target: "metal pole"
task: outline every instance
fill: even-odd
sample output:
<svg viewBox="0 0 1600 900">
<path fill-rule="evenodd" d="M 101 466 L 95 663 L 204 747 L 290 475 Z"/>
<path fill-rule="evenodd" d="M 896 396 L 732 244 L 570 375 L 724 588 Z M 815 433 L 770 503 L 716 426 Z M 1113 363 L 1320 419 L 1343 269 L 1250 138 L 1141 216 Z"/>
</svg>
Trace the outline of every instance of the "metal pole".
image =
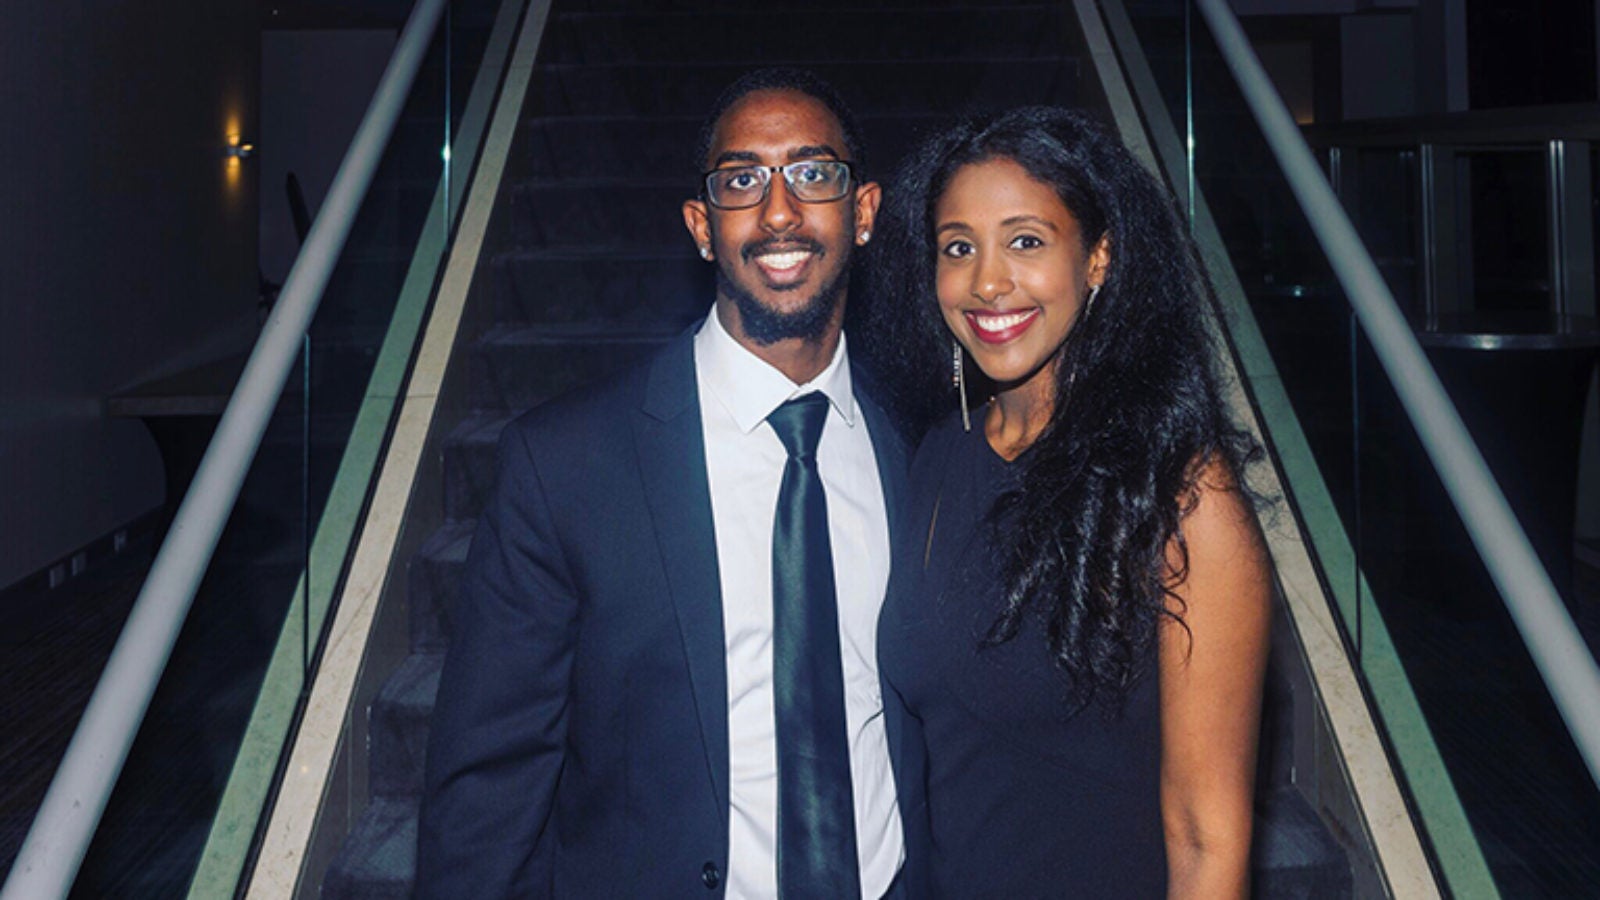
<svg viewBox="0 0 1600 900">
<path fill-rule="evenodd" d="M 1421 202 L 1421 266 L 1423 278 L 1423 309 L 1426 320 L 1431 325 L 1435 322 L 1440 311 L 1441 279 L 1441 267 L 1439 249 L 1441 245 L 1435 148 L 1431 143 L 1424 143 L 1420 146 L 1418 162 Z"/>
<path fill-rule="evenodd" d="M 1550 261 L 1553 308 L 1558 315 L 1595 316 L 1594 220 L 1592 216 L 1591 195 L 1592 178 L 1590 143 L 1582 140 L 1555 139 L 1548 142 L 1547 161 Z"/>
<path fill-rule="evenodd" d="M 1546 143 L 1549 278 L 1552 310 L 1560 317 L 1569 313 L 1568 281 L 1565 229 L 1567 197 L 1565 187 L 1565 140 L 1553 139 Z"/>
</svg>

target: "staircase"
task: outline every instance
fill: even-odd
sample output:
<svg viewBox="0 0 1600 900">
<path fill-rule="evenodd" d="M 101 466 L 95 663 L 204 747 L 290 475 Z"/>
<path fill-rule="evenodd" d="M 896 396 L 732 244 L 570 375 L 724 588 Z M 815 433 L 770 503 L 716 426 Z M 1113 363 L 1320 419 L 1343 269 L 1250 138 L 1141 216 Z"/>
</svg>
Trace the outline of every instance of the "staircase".
<svg viewBox="0 0 1600 900">
<path fill-rule="evenodd" d="M 470 303 L 479 329 L 452 378 L 463 379 L 468 408 L 442 443 L 443 523 L 412 558 L 408 581 L 411 655 L 392 674 L 369 710 L 369 804 L 324 878 L 323 897 L 335 898 L 408 897 L 415 866 L 416 824 L 429 719 L 449 633 L 448 614 L 478 513 L 493 482 L 495 442 L 502 427 L 517 413 L 579 383 L 634 362 L 705 314 L 712 299 L 712 268 L 699 260 L 680 220 L 679 205 L 696 191 L 697 162 L 691 158 L 701 118 L 724 86 L 750 67 L 781 64 L 805 65 L 837 85 L 862 122 L 867 178 L 882 178 L 908 146 L 962 110 L 1039 103 L 1099 105 L 1067 3 L 982 4 L 969 0 L 903 0 L 862 10 L 846 0 L 827 0 L 771 10 L 736 0 L 557 0 L 551 14 Z M 1293 696 L 1277 665 L 1269 698 L 1259 802 L 1256 880 L 1258 895 L 1273 897 L 1339 897 L 1351 894 L 1350 863 L 1291 783 Z"/>
</svg>

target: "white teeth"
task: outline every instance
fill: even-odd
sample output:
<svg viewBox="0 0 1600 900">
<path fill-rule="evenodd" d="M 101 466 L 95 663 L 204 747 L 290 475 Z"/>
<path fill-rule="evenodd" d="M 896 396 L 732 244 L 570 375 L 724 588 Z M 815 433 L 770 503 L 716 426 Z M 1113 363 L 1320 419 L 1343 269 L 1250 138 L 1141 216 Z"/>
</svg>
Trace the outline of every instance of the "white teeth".
<svg viewBox="0 0 1600 900">
<path fill-rule="evenodd" d="M 784 270 L 791 269 L 801 264 L 811 255 L 809 251 L 792 251 L 777 253 L 763 254 L 758 257 L 762 264 L 771 269 Z"/>
<path fill-rule="evenodd" d="M 970 318 L 978 329 L 991 333 L 1000 332 L 1013 327 L 1037 315 L 1038 310 L 1030 310 L 1024 312 L 1001 315 L 974 315 Z"/>
</svg>

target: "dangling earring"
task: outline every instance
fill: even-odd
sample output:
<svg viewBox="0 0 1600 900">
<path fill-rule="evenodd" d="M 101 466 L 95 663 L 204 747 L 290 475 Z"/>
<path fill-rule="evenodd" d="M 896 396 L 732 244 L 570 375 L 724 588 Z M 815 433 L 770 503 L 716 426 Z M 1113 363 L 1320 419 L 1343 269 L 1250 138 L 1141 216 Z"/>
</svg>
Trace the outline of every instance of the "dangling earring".
<svg viewBox="0 0 1600 900">
<path fill-rule="evenodd" d="M 1101 289 L 1101 285 L 1097 284 L 1091 287 L 1084 306 L 1083 316 L 1087 317 L 1097 296 Z"/>
<path fill-rule="evenodd" d="M 964 380 L 963 351 L 958 341 L 953 341 L 953 384 L 959 396 L 963 427 L 964 431 L 970 432 L 970 422 L 968 404 Z"/>
</svg>

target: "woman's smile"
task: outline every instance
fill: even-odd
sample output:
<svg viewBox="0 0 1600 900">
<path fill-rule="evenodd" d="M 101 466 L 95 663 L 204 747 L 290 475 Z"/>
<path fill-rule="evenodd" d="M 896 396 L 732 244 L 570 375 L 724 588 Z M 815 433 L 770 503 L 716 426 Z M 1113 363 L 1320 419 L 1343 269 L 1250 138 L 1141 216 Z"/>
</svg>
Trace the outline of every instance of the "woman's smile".
<svg viewBox="0 0 1600 900">
<path fill-rule="evenodd" d="M 972 310 L 963 313 L 973 329 L 974 335 L 980 340 L 990 344 L 1003 344 L 1018 338 L 1036 321 L 1040 312 L 1037 307 L 1029 310 L 1013 311 L 994 311 Z"/>
</svg>

